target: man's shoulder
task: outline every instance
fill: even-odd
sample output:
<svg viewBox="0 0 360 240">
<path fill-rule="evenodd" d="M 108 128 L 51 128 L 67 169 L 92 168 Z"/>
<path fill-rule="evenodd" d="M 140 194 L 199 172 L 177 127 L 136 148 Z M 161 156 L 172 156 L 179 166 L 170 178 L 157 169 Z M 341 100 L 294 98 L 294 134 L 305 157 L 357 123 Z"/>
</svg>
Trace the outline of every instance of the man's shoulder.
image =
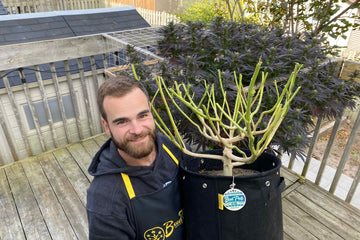
<svg viewBox="0 0 360 240">
<path fill-rule="evenodd" d="M 126 194 L 125 194 L 120 174 L 111 174 L 107 175 L 103 175 L 95 177 L 91 183 L 87 191 L 87 201 L 86 206 L 87 210 L 93 212 L 105 215 L 111 215 L 115 214 L 121 216 L 126 213 L 126 208 L 128 208 L 130 203 Z"/>
</svg>

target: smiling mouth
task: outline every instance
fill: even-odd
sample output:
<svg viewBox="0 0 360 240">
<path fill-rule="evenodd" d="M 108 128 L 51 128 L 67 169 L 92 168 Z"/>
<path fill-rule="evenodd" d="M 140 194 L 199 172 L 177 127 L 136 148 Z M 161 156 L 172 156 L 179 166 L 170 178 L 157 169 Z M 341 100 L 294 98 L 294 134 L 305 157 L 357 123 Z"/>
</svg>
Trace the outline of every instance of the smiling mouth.
<svg viewBox="0 0 360 240">
<path fill-rule="evenodd" d="M 132 142 L 136 142 L 134 143 L 138 142 L 141 142 L 145 140 L 147 136 L 148 135 L 144 135 L 144 136 L 137 137 L 129 140 Z"/>
</svg>

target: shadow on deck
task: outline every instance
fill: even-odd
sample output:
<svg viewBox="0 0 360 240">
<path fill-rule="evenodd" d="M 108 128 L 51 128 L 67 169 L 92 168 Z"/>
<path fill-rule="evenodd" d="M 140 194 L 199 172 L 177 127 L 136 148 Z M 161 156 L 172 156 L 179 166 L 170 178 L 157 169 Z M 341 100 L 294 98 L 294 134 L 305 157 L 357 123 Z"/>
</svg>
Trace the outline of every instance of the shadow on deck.
<svg viewBox="0 0 360 240">
<path fill-rule="evenodd" d="M 86 172 L 92 157 L 106 139 L 106 135 L 102 134 L 78 143 L 74 144 L 9 165 L 0 167 L 0 239 L 4 240 L 23 239 L 88 239 L 88 230 L 85 206 L 86 200 L 86 192 L 92 177 Z M 300 183 L 297 176 L 289 170 L 282 168 L 281 175 L 285 177 L 287 187 L 283 193 L 283 205 L 284 239 L 297 239 L 301 240 L 322 239 L 360 239 L 360 210 L 348 204 L 308 181 Z"/>
</svg>

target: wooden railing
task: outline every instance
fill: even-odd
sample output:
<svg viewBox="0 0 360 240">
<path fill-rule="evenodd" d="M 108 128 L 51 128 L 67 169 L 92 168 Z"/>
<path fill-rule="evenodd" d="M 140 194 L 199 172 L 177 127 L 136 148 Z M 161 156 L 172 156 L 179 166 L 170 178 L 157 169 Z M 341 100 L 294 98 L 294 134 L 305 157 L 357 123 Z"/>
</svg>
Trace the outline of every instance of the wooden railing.
<svg viewBox="0 0 360 240">
<path fill-rule="evenodd" d="M 355 173 L 351 177 L 343 174 L 344 168 L 352 151 L 352 146 L 356 143 L 355 139 L 360 127 L 360 111 L 358 110 L 352 113 L 353 123 L 351 131 L 349 135 L 346 139 L 346 143 L 342 152 L 336 154 L 340 156 L 338 160 L 337 168 L 331 167 L 328 165 L 331 152 L 336 140 L 341 124 L 351 121 L 349 116 L 344 116 L 345 114 L 329 121 L 324 125 L 325 120 L 321 118 L 317 120 L 313 133 L 311 143 L 307 152 L 305 161 L 298 159 L 291 155 L 285 166 L 297 172 L 300 178 L 309 179 L 319 186 L 336 195 L 350 204 L 354 199 L 356 207 L 360 208 L 360 190 L 359 186 L 360 176 L 360 164 L 353 169 Z M 325 132 L 326 130 L 326 137 L 328 140 L 320 160 L 313 158 L 313 151 L 319 141 L 319 136 Z"/>
<path fill-rule="evenodd" d="M 117 2 L 104 0 L 25 0 L 27 1 L 19 0 L 2 0 L 3 4 L 9 15 L 10 14 L 21 14 L 25 13 L 46 12 L 54 11 L 73 10 L 89 9 L 98 8 L 108 8 L 126 6 L 126 5 Z M 176 22 L 176 23 L 180 21 L 176 15 L 161 11 L 150 10 L 138 7 L 136 9 L 143 18 L 152 26 L 161 26 L 166 24 L 171 21 Z"/>
<path fill-rule="evenodd" d="M 104 40 L 100 34 L 95 36 L 63 39 L 4 46 L 0 46 L 1 58 L 0 68 L 1 78 L 4 86 L 0 91 L 0 142 L 0 165 L 28 157 L 98 134 L 102 132 L 101 124 L 96 104 L 96 93 L 98 86 L 104 79 L 103 73 L 106 66 Z M 21 80 L 21 84 L 16 86 L 14 82 Z M 39 118 L 42 114 L 42 125 Z M 31 111 L 25 112 L 26 108 Z M 33 123 L 31 128 L 31 117 Z M 58 119 L 57 123 L 54 119 Z"/>
<path fill-rule="evenodd" d="M 113 60 L 115 55 L 123 55 L 127 44 L 137 45 L 137 50 L 148 55 L 154 55 L 150 52 L 141 48 L 154 45 L 154 40 L 149 37 L 156 37 L 156 28 L 146 28 L 120 32 L 126 37 L 126 41 L 117 42 L 105 34 L 69 38 L 0 46 L 0 143 L 0 165 L 6 164 L 90 137 L 103 132 L 96 101 L 96 94 L 98 87 L 105 79 L 105 70 L 117 64 L 124 64 L 126 60 L 122 59 Z M 151 60 L 148 56 L 146 60 Z"/>
<path fill-rule="evenodd" d="M 104 0 L 24 0 L 2 0 L 3 5 L 9 14 L 21 14 L 26 13 L 45 12 L 52 11 L 73 10 L 98 8 L 104 7 Z"/>
</svg>

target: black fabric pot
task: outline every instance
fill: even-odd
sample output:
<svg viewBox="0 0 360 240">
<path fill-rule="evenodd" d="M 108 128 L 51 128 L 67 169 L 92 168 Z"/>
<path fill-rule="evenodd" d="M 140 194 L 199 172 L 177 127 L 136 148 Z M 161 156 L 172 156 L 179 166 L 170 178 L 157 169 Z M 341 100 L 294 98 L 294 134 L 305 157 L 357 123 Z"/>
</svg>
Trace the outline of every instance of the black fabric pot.
<svg viewBox="0 0 360 240">
<path fill-rule="evenodd" d="M 207 175 L 197 173 L 202 170 L 219 170 L 223 168 L 221 161 L 217 160 L 196 158 L 183 163 L 180 169 L 182 180 L 182 188 L 184 199 L 184 205 L 186 240 L 233 240 L 237 239 L 252 240 L 279 240 L 283 239 L 282 205 L 281 200 L 281 193 L 285 186 L 284 180 L 280 175 L 281 160 L 275 156 L 264 152 L 254 163 L 242 166 L 242 168 L 254 169 L 260 171 L 260 173 L 248 176 L 231 177 Z M 245 204 L 239 211 L 231 211 L 221 206 L 222 204 L 221 196 L 228 190 L 234 180 L 235 185 L 235 189 L 239 189 L 245 194 L 246 200 Z M 211 154 L 222 154 L 222 150 L 213 150 Z"/>
</svg>

